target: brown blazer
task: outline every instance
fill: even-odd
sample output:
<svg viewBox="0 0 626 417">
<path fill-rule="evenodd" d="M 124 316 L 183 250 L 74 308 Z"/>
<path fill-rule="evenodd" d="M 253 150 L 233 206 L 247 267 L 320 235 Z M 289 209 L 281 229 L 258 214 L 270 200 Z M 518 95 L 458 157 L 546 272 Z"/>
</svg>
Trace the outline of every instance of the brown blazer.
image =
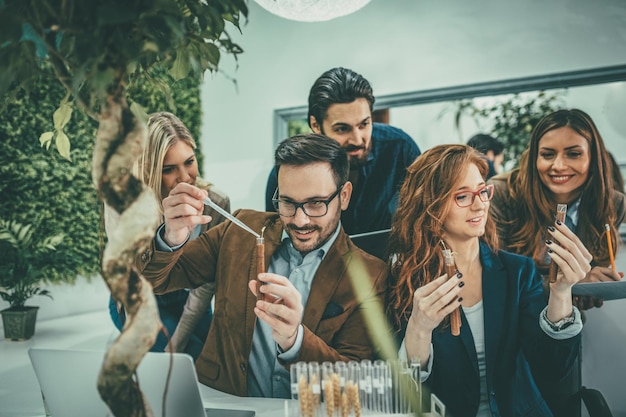
<svg viewBox="0 0 626 417">
<path fill-rule="evenodd" d="M 242 396 L 247 396 L 247 378 L 248 364 L 256 318 L 253 310 L 257 299 L 248 289 L 248 281 L 256 279 L 255 237 L 231 222 L 227 221 L 211 229 L 173 253 L 154 251 L 154 241 L 143 274 L 152 283 L 156 294 L 186 287 L 196 287 L 207 282 L 216 282 L 215 311 L 211 327 L 202 352 L 196 363 L 200 382 L 218 390 Z M 302 346 L 296 361 L 340 361 L 370 359 L 374 356 L 373 343 L 367 330 L 363 310 L 375 310 L 370 306 L 382 302 L 387 286 L 387 269 L 385 263 L 357 248 L 342 229 L 320 265 L 313 281 L 303 316 L 304 337 Z M 265 264 L 269 265 L 272 255 L 280 244 L 283 230 L 277 214 L 242 210 L 235 212 L 235 216 L 258 233 L 265 225 Z M 355 282 L 359 289 L 359 297 L 355 292 Z"/>
</svg>

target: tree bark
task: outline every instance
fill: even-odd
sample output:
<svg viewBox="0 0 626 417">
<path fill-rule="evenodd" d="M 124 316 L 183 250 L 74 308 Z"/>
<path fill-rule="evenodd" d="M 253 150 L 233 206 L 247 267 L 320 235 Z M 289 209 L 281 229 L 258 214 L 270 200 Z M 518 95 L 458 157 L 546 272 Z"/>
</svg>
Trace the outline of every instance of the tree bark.
<svg viewBox="0 0 626 417">
<path fill-rule="evenodd" d="M 102 275 L 114 299 L 122 304 L 126 313 L 126 322 L 122 332 L 106 353 L 98 380 L 98 388 L 100 395 L 116 417 L 126 417 L 153 416 L 152 412 L 140 389 L 139 382 L 134 378 L 136 370 L 146 352 L 150 350 L 162 326 L 151 285 L 144 279 L 134 265 L 135 258 L 146 250 L 152 240 L 160 217 L 156 198 L 153 193 L 132 175 L 132 167 L 142 149 L 146 135 L 145 124 L 134 116 L 122 94 L 109 97 L 107 104 L 99 116 L 99 125 L 94 152 L 92 176 L 102 200 L 121 214 L 118 225 L 110 236 L 102 256 Z"/>
</svg>

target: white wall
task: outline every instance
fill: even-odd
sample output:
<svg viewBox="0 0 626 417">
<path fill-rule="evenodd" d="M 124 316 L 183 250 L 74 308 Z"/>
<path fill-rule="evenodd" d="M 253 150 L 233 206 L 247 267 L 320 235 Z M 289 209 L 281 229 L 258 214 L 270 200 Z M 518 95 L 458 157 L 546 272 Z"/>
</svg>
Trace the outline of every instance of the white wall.
<svg viewBox="0 0 626 417">
<path fill-rule="evenodd" d="M 237 81 L 237 87 L 223 74 L 207 75 L 202 94 L 204 116 L 201 140 L 205 156 L 205 176 L 229 194 L 234 208 L 244 207 L 262 210 L 266 177 L 272 165 L 273 141 L 273 111 L 278 108 L 305 105 L 311 83 L 324 71 L 335 66 L 346 66 L 363 74 L 372 84 L 376 95 L 388 94 L 626 63 L 626 3 L 622 0 L 605 0 L 594 2 L 583 0 L 520 1 L 502 0 L 446 0 L 372 0 L 367 6 L 352 15 L 327 22 L 299 23 L 274 16 L 250 1 L 249 21 L 240 35 L 231 30 L 235 40 L 245 49 L 236 66 L 232 58 L 224 57 L 221 68 Z"/>
<path fill-rule="evenodd" d="M 558 108 L 579 108 L 588 113 L 592 118 L 602 136 L 607 148 L 620 163 L 626 163 L 626 119 L 623 115 L 626 108 L 626 81 L 551 90 L 547 91 L 548 94 L 559 93 Z M 389 110 L 390 124 L 402 127 L 419 145 L 423 151 L 437 144 L 446 143 L 465 143 L 473 134 L 489 132 L 494 120 L 483 119 L 475 120 L 468 116 L 461 118 L 461 131 L 457 130 L 454 119 L 457 107 L 455 102 L 438 102 L 426 104 L 396 107 Z M 512 96 L 508 94 L 499 96 L 478 98 L 473 101 L 480 108 L 487 108 Z M 521 93 L 519 97 L 536 97 L 537 92 Z"/>
</svg>

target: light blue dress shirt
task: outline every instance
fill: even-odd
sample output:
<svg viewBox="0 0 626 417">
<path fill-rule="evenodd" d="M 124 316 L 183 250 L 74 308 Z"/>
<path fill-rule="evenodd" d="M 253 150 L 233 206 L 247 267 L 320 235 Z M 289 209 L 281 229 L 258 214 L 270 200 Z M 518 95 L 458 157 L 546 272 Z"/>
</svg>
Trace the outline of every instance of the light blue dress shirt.
<svg viewBox="0 0 626 417">
<path fill-rule="evenodd" d="M 296 341 L 289 350 L 282 352 L 272 337 L 272 329 L 265 322 L 257 319 L 250 354 L 247 378 L 248 386 L 248 396 L 256 397 L 291 398 L 290 374 L 278 360 L 279 358 L 286 362 L 291 362 L 296 359 L 302 344 L 304 331 L 301 325 L 299 326 Z M 268 268 L 269 272 L 287 277 L 302 296 L 302 305 L 306 306 L 312 283 L 318 268 L 339 233 L 342 224 L 338 224 L 333 236 L 318 249 L 308 253 L 303 257 L 294 247 L 291 240 L 284 230 L 281 244 L 273 255 Z"/>
</svg>

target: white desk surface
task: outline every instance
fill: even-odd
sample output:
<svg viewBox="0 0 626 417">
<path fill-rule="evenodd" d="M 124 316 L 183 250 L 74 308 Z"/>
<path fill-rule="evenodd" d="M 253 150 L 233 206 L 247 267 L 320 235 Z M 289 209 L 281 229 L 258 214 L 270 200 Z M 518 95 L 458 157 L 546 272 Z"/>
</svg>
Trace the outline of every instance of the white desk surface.
<svg viewBox="0 0 626 417">
<path fill-rule="evenodd" d="M 30 340 L 21 342 L 7 341 L 0 335 L 0 417 L 46 417 L 38 382 L 28 355 L 28 349 L 32 347 L 59 349 L 104 349 L 117 334 L 108 314 L 108 310 L 37 322 L 35 336 Z M 275 399 L 243 398 L 223 393 L 200 384 L 200 390 L 205 408 L 226 408 L 255 410 L 258 417 L 280 417 L 284 415 L 285 400 Z"/>
</svg>

